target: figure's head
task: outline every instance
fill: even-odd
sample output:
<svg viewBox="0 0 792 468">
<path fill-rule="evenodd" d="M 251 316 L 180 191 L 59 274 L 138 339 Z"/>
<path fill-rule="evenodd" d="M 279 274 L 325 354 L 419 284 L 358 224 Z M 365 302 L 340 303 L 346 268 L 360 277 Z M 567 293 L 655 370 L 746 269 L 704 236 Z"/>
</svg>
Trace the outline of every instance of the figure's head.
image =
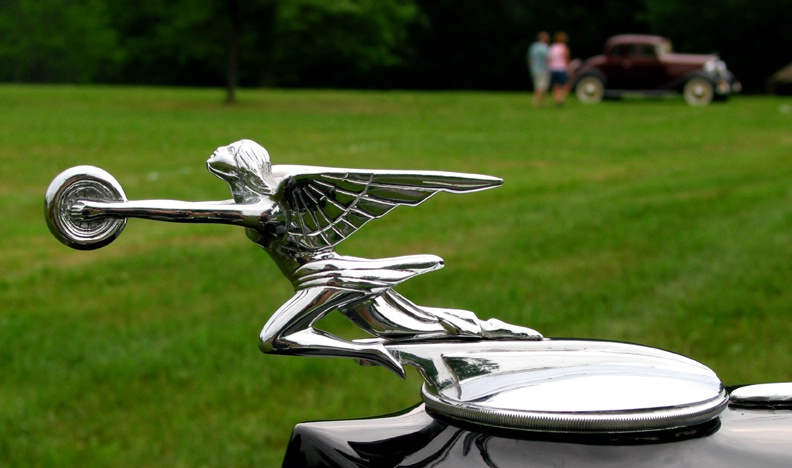
<svg viewBox="0 0 792 468">
<path fill-rule="evenodd" d="M 549 43 L 550 39 L 550 35 L 546 31 L 538 32 L 537 39 L 540 42 L 546 43 Z"/>
<path fill-rule="evenodd" d="M 251 192 L 258 195 L 272 195 L 274 188 L 271 184 L 271 163 L 268 153 L 262 146 L 250 140 L 240 140 L 227 146 L 219 147 L 207 161 L 208 170 L 228 183 L 235 197 L 242 192 Z"/>
</svg>

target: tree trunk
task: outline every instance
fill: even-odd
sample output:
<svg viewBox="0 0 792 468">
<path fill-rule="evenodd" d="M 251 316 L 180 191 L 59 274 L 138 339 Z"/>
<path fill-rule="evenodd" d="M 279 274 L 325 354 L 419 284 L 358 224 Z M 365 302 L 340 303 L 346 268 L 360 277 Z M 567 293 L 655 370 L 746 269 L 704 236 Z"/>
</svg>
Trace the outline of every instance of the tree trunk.
<svg viewBox="0 0 792 468">
<path fill-rule="evenodd" d="M 236 103 L 236 90 L 238 86 L 239 68 L 239 47 L 241 31 L 241 14 L 239 0 L 228 0 L 228 12 L 230 25 L 228 41 L 228 52 L 226 96 L 226 104 L 232 104 Z"/>
</svg>

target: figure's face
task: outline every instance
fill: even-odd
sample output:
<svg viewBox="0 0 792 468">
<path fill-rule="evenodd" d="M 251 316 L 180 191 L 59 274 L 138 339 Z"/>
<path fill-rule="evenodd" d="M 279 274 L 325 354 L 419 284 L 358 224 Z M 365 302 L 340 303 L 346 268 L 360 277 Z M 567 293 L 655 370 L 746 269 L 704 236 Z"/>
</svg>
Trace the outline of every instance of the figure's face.
<svg viewBox="0 0 792 468">
<path fill-rule="evenodd" d="M 247 140 L 241 140 L 227 146 L 219 147 L 207 161 L 207 166 L 210 172 L 222 179 L 228 184 L 236 199 L 243 199 L 258 198 L 272 193 L 272 188 L 268 183 L 268 179 L 271 175 L 271 165 L 269 161 L 269 156 L 265 149 L 253 141 Z"/>
<path fill-rule="evenodd" d="M 217 176 L 227 181 L 230 181 L 237 178 L 237 170 L 234 157 L 235 149 L 230 145 L 217 148 L 217 149 L 207 161 L 207 166 L 210 171 Z"/>
</svg>

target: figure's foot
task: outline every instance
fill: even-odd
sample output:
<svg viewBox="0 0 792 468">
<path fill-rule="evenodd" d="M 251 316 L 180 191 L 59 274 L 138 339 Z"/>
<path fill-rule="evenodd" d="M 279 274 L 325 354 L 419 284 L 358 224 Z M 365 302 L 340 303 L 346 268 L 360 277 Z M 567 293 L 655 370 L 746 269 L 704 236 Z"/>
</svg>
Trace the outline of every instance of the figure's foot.
<svg viewBox="0 0 792 468">
<path fill-rule="evenodd" d="M 498 319 L 488 319 L 490 320 L 480 322 L 482 338 L 489 339 L 509 339 L 532 340 L 539 340 L 543 339 L 543 335 L 537 331 L 529 328 L 509 324 Z"/>
</svg>

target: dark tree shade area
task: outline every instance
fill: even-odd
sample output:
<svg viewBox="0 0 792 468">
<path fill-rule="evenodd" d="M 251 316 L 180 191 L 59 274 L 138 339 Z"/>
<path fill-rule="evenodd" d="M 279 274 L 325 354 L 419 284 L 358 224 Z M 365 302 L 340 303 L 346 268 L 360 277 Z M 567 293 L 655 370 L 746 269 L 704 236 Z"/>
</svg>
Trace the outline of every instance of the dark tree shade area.
<svg viewBox="0 0 792 468">
<path fill-rule="evenodd" d="M 0 5 L 0 82 L 50 82 L 228 86 L 231 102 L 235 86 L 326 87 L 446 89 L 525 89 L 528 83 L 524 52 L 539 30 L 568 32 L 573 57 L 583 59 L 600 52 L 606 38 L 617 33 L 652 33 L 670 37 L 679 52 L 718 52 L 750 92 L 763 91 L 767 77 L 792 60 L 792 0 L 703 0 L 696 2 L 677 0 L 319 0 L 144 0 L 123 3 L 112 0 L 4 0 Z"/>
</svg>

